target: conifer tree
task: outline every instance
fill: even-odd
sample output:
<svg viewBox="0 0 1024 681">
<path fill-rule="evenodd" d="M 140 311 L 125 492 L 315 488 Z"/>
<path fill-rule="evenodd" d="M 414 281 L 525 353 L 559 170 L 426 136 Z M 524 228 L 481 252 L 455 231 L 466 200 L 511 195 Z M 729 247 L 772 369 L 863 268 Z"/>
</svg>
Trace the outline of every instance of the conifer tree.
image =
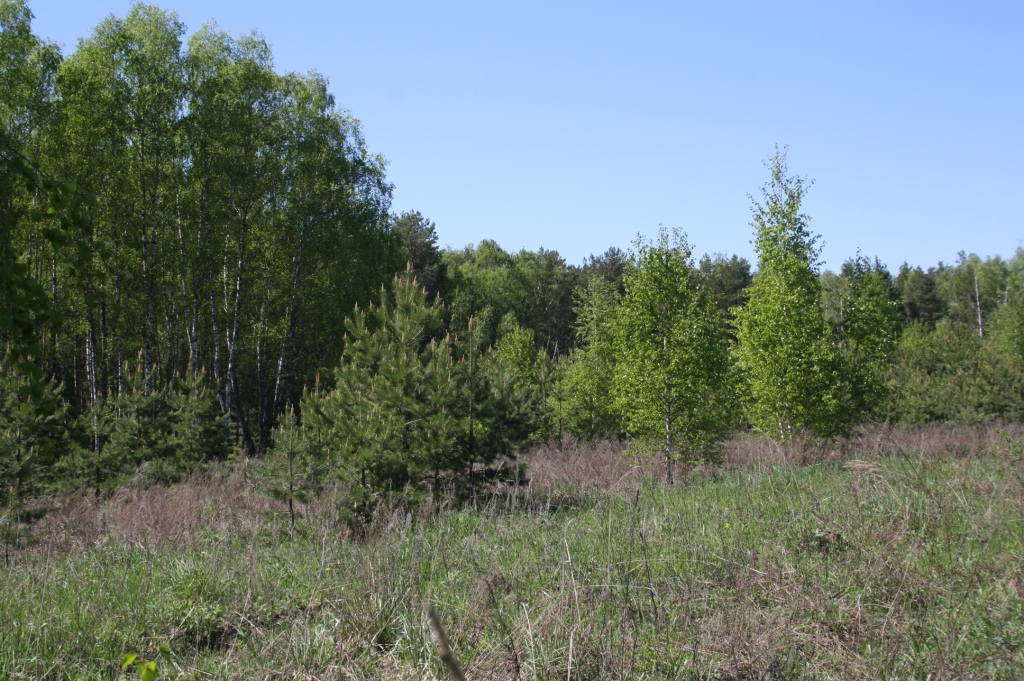
<svg viewBox="0 0 1024 681">
<path fill-rule="evenodd" d="M 322 448 L 316 446 L 316 438 L 310 438 L 307 429 L 301 426 L 293 410 L 289 410 L 275 431 L 274 445 L 261 462 L 256 471 L 256 478 L 270 496 L 287 504 L 289 513 L 289 537 L 294 536 L 297 514 L 295 503 L 308 503 L 312 496 L 321 490 L 328 477 L 328 464 Z"/>
<path fill-rule="evenodd" d="M 39 384 L 32 378 L 12 371 L 7 367 L 0 367 L 0 532 L 6 549 L 22 535 L 19 524 L 24 503 L 32 497 L 49 490 L 60 481 L 58 465 L 73 456 L 79 450 L 72 436 L 74 431 L 68 406 L 62 395 L 62 387 L 52 381 Z M 31 398 L 25 397 L 27 387 L 32 387 Z"/>
<path fill-rule="evenodd" d="M 230 423 L 221 412 L 215 393 L 207 386 L 205 371 L 201 369 L 194 373 L 190 367 L 166 393 L 170 431 L 169 442 L 174 449 L 174 457 L 165 463 L 161 476 L 167 480 L 176 480 L 186 476 L 200 463 L 207 460 L 223 459 L 228 453 L 226 433 Z"/>
<path fill-rule="evenodd" d="M 382 290 L 379 303 L 366 309 L 357 308 L 347 323 L 347 344 L 335 377 L 335 389 L 307 394 L 301 405 L 307 430 L 329 451 L 341 456 L 340 468 L 368 490 L 391 489 L 397 491 L 430 476 L 437 487 L 441 474 L 459 466 L 455 454 L 456 387 L 453 383 L 454 363 L 449 338 L 437 338 L 442 330 L 440 308 L 428 304 L 425 292 L 408 272 L 395 278 L 391 291 Z"/>
<path fill-rule="evenodd" d="M 150 480 L 167 482 L 168 464 L 173 460 L 176 451 L 171 439 L 171 426 L 169 410 L 164 389 L 147 389 L 141 352 L 138 366 L 124 368 L 125 390 L 105 403 L 106 444 L 97 451 L 88 452 L 85 456 L 85 480 L 91 480 L 97 493 L 122 483 L 137 471 Z"/>
</svg>

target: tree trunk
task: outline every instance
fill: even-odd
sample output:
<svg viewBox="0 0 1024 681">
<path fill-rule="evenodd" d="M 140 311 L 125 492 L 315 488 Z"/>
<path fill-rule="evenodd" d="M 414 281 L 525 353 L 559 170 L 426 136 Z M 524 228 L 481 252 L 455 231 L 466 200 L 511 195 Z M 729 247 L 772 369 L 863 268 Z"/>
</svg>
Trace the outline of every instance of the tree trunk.
<svg viewBox="0 0 1024 681">
<path fill-rule="evenodd" d="M 287 388 L 286 383 L 289 373 L 290 352 L 294 351 L 299 309 L 299 288 L 301 281 L 302 262 L 301 255 L 302 240 L 305 232 L 304 228 L 300 228 L 293 247 L 292 264 L 290 275 L 290 296 L 288 318 L 288 332 L 282 342 L 277 371 L 277 377 L 275 384 L 271 417 L 275 416 L 282 406 L 281 401 Z"/>
<path fill-rule="evenodd" d="M 250 455 L 256 455 L 257 451 L 241 402 L 241 394 L 237 371 L 238 351 L 238 343 L 240 332 L 240 322 L 244 267 L 245 267 L 245 243 L 246 219 L 242 217 L 238 242 L 238 256 L 231 316 L 230 327 L 226 335 L 226 343 L 228 351 L 227 370 L 227 409 L 234 412 L 237 422 L 241 429 L 244 441 Z"/>
<path fill-rule="evenodd" d="M 984 338 L 984 334 L 980 295 L 977 270 L 975 268 L 974 273 L 975 302 L 977 317 L 977 321 L 979 337 Z"/>
<path fill-rule="evenodd" d="M 671 404 L 667 402 L 664 416 L 665 430 L 665 444 L 666 472 L 667 482 L 671 487 L 674 483 L 673 474 L 673 433 L 671 421 Z"/>
</svg>

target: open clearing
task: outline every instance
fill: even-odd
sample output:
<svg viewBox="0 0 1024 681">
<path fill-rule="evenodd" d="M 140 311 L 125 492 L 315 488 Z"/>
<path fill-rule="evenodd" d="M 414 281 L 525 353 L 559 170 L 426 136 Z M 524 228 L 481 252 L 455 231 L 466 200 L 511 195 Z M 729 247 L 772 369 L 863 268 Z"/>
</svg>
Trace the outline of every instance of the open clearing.
<svg viewBox="0 0 1024 681">
<path fill-rule="evenodd" d="M 113 678 L 126 651 L 152 657 L 160 643 L 169 643 L 177 671 L 163 664 L 170 677 L 241 679 L 444 678 L 423 615 L 424 601 L 435 604 L 469 679 L 722 678 L 1017 678 L 1024 665 L 1024 468 L 1018 447 L 1001 440 L 994 427 L 872 431 L 834 451 L 786 450 L 751 441 L 733 441 L 725 467 L 694 469 L 672 488 L 609 445 L 545 449 L 530 454 L 532 482 L 458 507 L 387 507 L 355 535 L 327 496 L 305 508 L 291 540 L 285 510 L 247 486 L 240 466 L 218 468 L 177 487 L 119 491 L 109 502 L 56 501 L 26 547 L 13 553 L 0 581 L 0 672 L 3 678 Z"/>
</svg>

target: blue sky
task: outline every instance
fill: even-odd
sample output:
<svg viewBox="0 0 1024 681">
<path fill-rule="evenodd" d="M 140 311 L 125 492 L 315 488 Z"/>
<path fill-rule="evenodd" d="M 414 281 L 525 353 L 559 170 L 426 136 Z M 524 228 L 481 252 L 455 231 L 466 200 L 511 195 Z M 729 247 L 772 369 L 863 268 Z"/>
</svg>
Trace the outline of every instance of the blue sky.
<svg viewBox="0 0 1024 681">
<path fill-rule="evenodd" d="M 804 206 L 825 244 L 823 260 L 834 269 L 859 249 L 895 268 L 905 260 L 925 266 L 955 259 L 958 251 L 1009 256 L 1024 243 L 1024 2 L 688 2 L 635 4 L 590 2 L 261 2 L 175 0 L 158 4 L 177 13 L 192 32 L 211 19 L 234 35 L 256 29 L 272 45 L 278 71 L 321 71 L 340 103 L 361 120 L 369 148 L 388 158 L 396 211 L 416 209 L 436 222 L 442 244 L 457 247 L 491 237 L 508 250 L 545 246 L 574 262 L 612 246 L 626 248 L 637 234 L 653 235 L 660 224 L 685 229 L 696 252 L 735 252 L 753 260 L 748 193 L 755 193 L 768 176 L 761 162 L 779 145 L 788 145 L 791 170 L 816 180 Z M 132 3 L 122 0 L 34 0 L 35 32 L 63 44 L 66 53 L 107 14 L 125 14 Z"/>
</svg>

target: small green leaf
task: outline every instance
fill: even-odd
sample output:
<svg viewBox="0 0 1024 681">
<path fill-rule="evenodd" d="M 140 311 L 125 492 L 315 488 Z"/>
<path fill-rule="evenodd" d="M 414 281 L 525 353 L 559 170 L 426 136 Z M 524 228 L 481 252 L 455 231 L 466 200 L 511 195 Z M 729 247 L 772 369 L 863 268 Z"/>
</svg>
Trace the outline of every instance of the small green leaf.
<svg viewBox="0 0 1024 681">
<path fill-rule="evenodd" d="M 154 660 L 149 662 L 139 665 L 140 676 L 143 681 L 156 681 L 158 675 L 157 664 Z"/>
<path fill-rule="evenodd" d="M 168 644 L 163 643 L 159 645 L 159 649 L 160 653 L 165 657 L 169 662 L 171 658 L 171 651 Z"/>
<path fill-rule="evenodd" d="M 129 653 L 124 655 L 122 660 L 121 669 L 123 672 L 129 666 L 139 657 L 135 654 Z"/>
</svg>

